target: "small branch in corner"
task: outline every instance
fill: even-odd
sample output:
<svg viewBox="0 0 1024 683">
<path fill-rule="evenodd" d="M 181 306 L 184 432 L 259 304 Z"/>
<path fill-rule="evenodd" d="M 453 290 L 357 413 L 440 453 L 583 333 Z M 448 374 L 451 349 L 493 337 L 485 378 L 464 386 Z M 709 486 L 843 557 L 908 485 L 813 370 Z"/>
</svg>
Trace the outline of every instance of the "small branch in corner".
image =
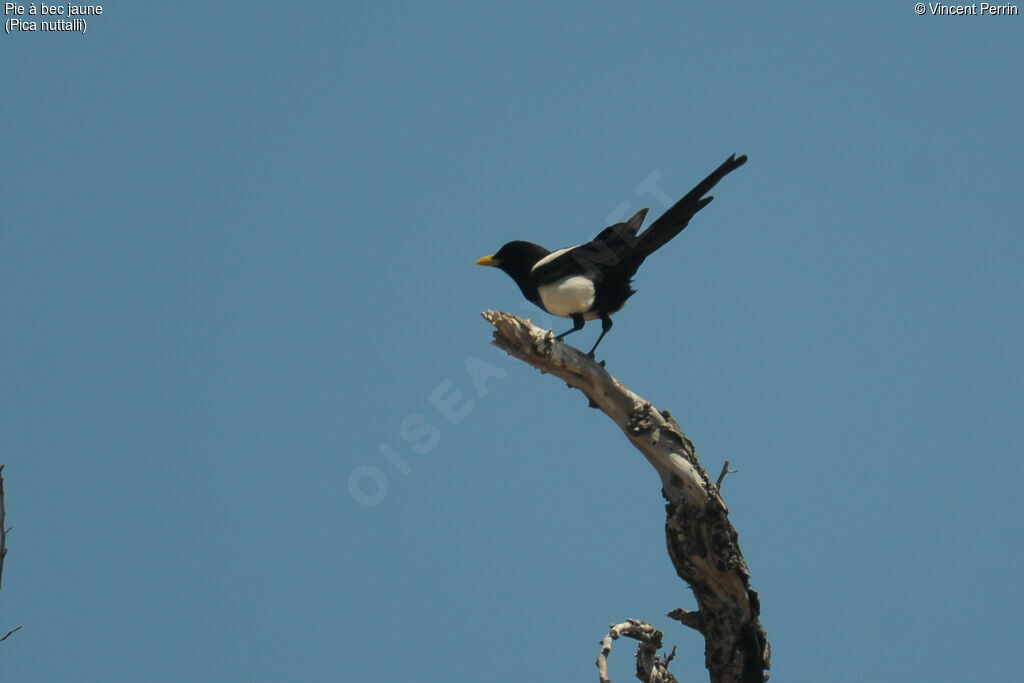
<svg viewBox="0 0 1024 683">
<path fill-rule="evenodd" d="M 20 625 L 12 629 L 0 638 L 0 642 L 5 640 L 14 633 L 23 628 L 23 625 Z"/>
<path fill-rule="evenodd" d="M 4 484 L 3 479 L 3 470 L 6 465 L 0 465 L 0 586 L 2 586 L 3 563 L 7 552 L 6 539 L 8 529 L 5 524 Z"/>
<path fill-rule="evenodd" d="M 730 462 L 726 460 L 723 465 L 722 469 L 717 479 L 716 483 L 716 487 L 720 491 L 724 480 L 727 474 L 732 473 L 737 473 L 738 470 L 729 469 Z"/>
<path fill-rule="evenodd" d="M 5 525 L 5 512 L 4 495 L 3 474 L 4 465 L 0 465 L 0 584 L 2 584 L 2 575 L 4 558 L 7 552 L 6 541 L 6 537 L 9 530 Z M 24 627 L 20 625 L 8 631 L 8 632 L 0 638 L 0 642 L 4 641 L 14 633 Z"/>
</svg>

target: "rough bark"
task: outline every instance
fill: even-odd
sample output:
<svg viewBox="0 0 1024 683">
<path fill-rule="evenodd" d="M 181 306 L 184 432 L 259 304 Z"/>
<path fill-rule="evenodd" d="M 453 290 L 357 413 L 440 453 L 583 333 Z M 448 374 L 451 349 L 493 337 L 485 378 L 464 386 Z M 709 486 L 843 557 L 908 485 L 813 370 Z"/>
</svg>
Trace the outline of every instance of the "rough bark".
<svg viewBox="0 0 1024 683">
<path fill-rule="evenodd" d="M 739 548 L 737 533 L 729 520 L 728 511 L 719 490 L 700 463 L 695 448 L 668 411 L 660 411 L 612 377 L 603 366 L 576 349 L 555 340 L 552 333 L 510 313 L 487 311 L 483 315 L 495 328 L 493 343 L 500 349 L 583 392 L 594 406 L 610 417 L 659 474 L 666 503 L 666 537 L 669 556 L 679 576 L 689 584 L 696 598 L 699 611 L 674 610 L 668 615 L 699 631 L 705 637 L 705 663 L 713 683 L 762 683 L 770 664 L 770 648 L 765 631 L 759 621 L 760 607 L 757 593 L 749 587 L 749 572 Z"/>
</svg>

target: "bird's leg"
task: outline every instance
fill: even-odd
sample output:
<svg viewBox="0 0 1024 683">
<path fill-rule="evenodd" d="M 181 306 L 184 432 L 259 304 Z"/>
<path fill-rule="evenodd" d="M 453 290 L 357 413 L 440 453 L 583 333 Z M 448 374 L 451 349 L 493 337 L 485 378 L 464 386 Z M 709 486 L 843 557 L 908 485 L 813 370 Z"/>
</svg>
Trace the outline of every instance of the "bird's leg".
<svg viewBox="0 0 1024 683">
<path fill-rule="evenodd" d="M 561 340 L 570 333 L 581 330 L 583 329 L 585 322 L 584 316 L 581 314 L 572 314 L 573 327 L 569 330 L 560 334 L 555 337 L 556 340 Z"/>
<path fill-rule="evenodd" d="M 602 339 L 612 327 L 613 324 L 611 319 L 607 314 L 602 312 L 600 316 L 602 324 L 602 331 L 591 350 L 587 354 L 590 358 L 594 358 L 595 350 Z"/>
</svg>

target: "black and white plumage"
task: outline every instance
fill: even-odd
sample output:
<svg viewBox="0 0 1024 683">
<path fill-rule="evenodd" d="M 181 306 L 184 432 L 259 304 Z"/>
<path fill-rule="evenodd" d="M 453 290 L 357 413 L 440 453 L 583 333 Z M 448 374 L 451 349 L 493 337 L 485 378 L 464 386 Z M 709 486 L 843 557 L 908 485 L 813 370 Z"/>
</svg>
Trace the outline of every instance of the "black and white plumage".
<svg viewBox="0 0 1024 683">
<path fill-rule="evenodd" d="M 539 245 L 524 241 L 514 241 L 503 245 L 496 253 L 477 259 L 476 264 L 496 267 L 504 271 L 516 282 L 525 298 L 551 314 L 572 319 L 573 327 L 555 338 L 560 340 L 570 333 L 582 329 L 586 320 L 601 319 L 602 331 L 589 354 L 592 358 L 599 343 L 612 327 L 611 315 L 621 309 L 633 293 L 632 278 L 646 258 L 681 232 L 695 214 L 712 201 L 713 197 L 704 197 L 722 178 L 746 162 L 746 155 L 732 155 L 721 165 L 640 234 L 639 230 L 647 213 L 646 207 L 626 221 L 606 228 L 590 242 L 552 252 Z"/>
</svg>

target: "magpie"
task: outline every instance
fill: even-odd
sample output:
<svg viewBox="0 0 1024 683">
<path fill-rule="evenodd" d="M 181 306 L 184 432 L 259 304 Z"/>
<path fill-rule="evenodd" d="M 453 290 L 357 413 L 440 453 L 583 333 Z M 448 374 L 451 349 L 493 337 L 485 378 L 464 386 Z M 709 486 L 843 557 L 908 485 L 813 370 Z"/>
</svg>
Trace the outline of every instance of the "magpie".
<svg viewBox="0 0 1024 683">
<path fill-rule="evenodd" d="M 643 232 L 638 233 L 648 209 L 641 209 L 627 221 L 607 227 L 588 243 L 553 251 L 527 241 L 509 241 L 495 253 L 477 259 L 476 265 L 498 267 L 513 279 L 526 299 L 553 315 L 572 319 L 573 327 L 554 338 L 561 340 L 570 333 L 582 330 L 587 320 L 601 319 L 602 331 L 588 354 L 592 359 L 598 345 L 612 327 L 611 315 L 620 310 L 635 292 L 632 288 L 632 278 L 646 258 L 681 232 L 695 214 L 714 199 L 705 195 L 725 176 L 745 163 L 748 156 L 733 154 Z"/>
</svg>

